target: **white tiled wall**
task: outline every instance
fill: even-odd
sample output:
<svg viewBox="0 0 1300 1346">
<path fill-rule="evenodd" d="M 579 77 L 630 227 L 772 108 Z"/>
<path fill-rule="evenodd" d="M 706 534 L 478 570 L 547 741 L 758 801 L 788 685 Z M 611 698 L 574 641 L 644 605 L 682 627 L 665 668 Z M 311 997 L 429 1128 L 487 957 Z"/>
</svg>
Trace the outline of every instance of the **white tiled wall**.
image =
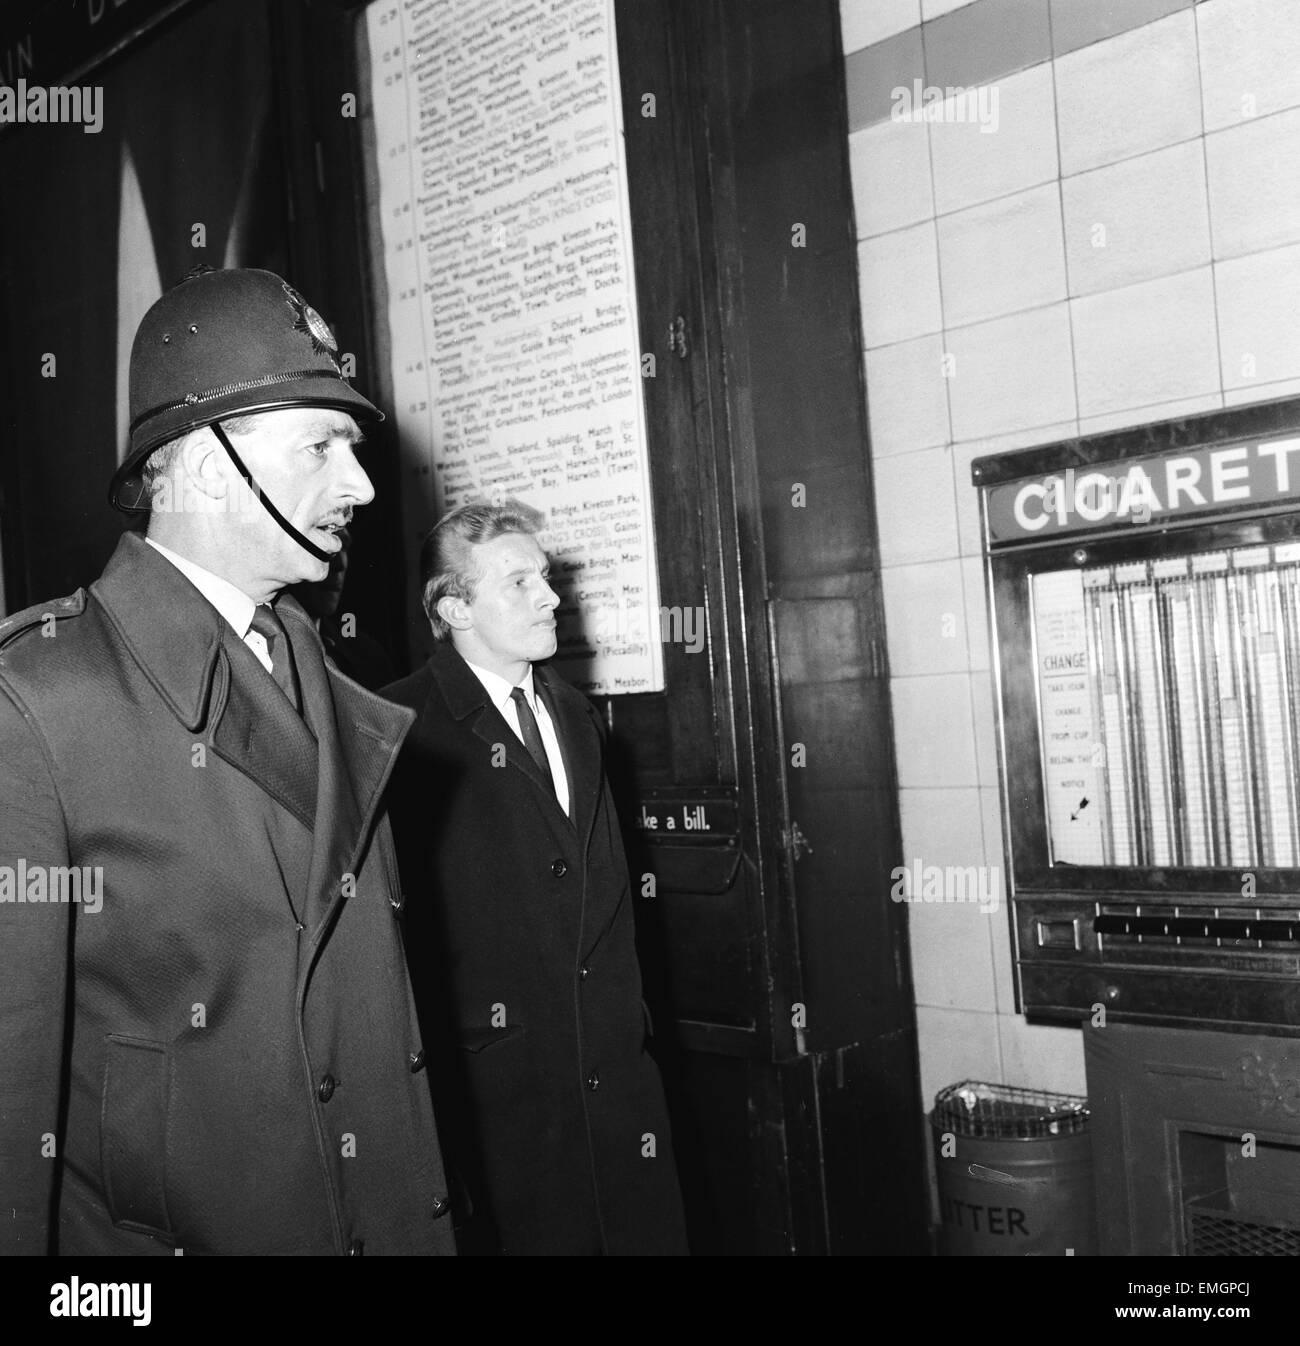
<svg viewBox="0 0 1300 1346">
<path fill-rule="evenodd" d="M 840 7 L 843 48 L 846 55 L 913 27 L 921 22 L 920 0 L 841 0 Z"/>
<path fill-rule="evenodd" d="M 956 328 L 1025 310 L 1045 307 L 1066 298 L 1066 280 L 1059 190 L 1053 182 L 944 216 L 937 223 L 944 326 Z"/>
<path fill-rule="evenodd" d="M 1300 241 L 1300 108 L 1292 108 L 1206 135 L 1205 142 L 1213 252 L 1216 261 Z"/>
<path fill-rule="evenodd" d="M 946 213 L 1059 179 L 1052 71 L 1050 65 L 1040 65 L 999 82 L 997 130 L 985 131 L 977 121 L 937 121 L 933 123 L 898 123 L 912 133 L 910 154 L 922 160 L 927 140 L 933 173 L 932 190 L 938 212 Z M 887 179 L 879 178 L 870 162 L 858 165 L 876 185 L 863 191 L 888 191 Z M 851 137 L 869 134 L 870 128 Z"/>
<path fill-rule="evenodd" d="M 1295 24 L 1294 5 L 1283 0 L 1213 0 L 1197 9 L 1197 19 L 1204 126 L 1209 133 L 1238 125 L 1244 116 L 1260 117 L 1300 105 L 1300 25 Z"/>
<path fill-rule="evenodd" d="M 1210 266 L 1083 297 L 1072 302 L 1076 386 L 1080 419 L 1167 400 L 1184 399 L 1220 390 L 1213 281 Z"/>
<path fill-rule="evenodd" d="M 976 494 L 968 471 L 976 456 L 1300 391 L 1300 4 L 1289 0 L 1207 0 L 999 80 L 997 131 L 951 122 L 883 122 L 852 134 L 850 145 L 859 247 L 869 417 L 876 484 L 905 858 L 939 864 L 1002 865 L 994 707 Z M 924 1099 L 965 1076 L 1082 1093 L 1085 1087 L 1080 1036 L 1069 1027 L 1029 1026 L 1015 1012 L 1006 912 L 983 916 L 967 905 L 910 908 Z M 846 53 L 958 9 L 961 0 L 841 0 Z"/>
<path fill-rule="evenodd" d="M 1204 148 L 1201 140 L 1191 140 L 1063 179 L 1061 189 L 1070 296 L 1074 297 L 1120 288 L 1139 281 L 1208 265 L 1211 256 L 1209 215 Z"/>
<path fill-rule="evenodd" d="M 952 374 L 948 381 L 954 439 L 960 442 L 1072 419 L 1077 413 L 1069 315 L 1066 303 L 1061 303 L 953 330 L 945 335 Z M 960 488 L 969 490 L 969 478 Z"/>
<path fill-rule="evenodd" d="M 859 282 L 864 300 L 871 296 L 872 310 L 863 309 L 864 339 L 868 349 L 911 339 L 918 336 L 939 331 L 942 325 L 935 222 L 931 220 L 864 240 L 859 246 Z"/>
<path fill-rule="evenodd" d="M 1300 378 L 1300 245 L 1279 248 L 1221 262 L 1214 267 L 1219 329 L 1219 349 L 1224 389 L 1248 389 L 1253 385 Z"/>
<path fill-rule="evenodd" d="M 1198 136 L 1202 127 L 1195 10 L 1187 8 L 1157 22 L 1081 49 L 1053 62 L 1062 176 L 1069 176 Z"/>
</svg>

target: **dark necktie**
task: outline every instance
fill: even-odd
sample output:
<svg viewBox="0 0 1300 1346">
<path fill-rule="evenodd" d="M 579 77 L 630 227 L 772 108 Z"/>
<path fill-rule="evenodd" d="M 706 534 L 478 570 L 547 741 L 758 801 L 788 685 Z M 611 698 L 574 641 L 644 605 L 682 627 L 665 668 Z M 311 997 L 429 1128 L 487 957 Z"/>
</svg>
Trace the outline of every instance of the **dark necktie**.
<svg viewBox="0 0 1300 1346">
<path fill-rule="evenodd" d="M 301 696 L 293 658 L 291 645 L 283 624 L 270 606 L 265 604 L 256 606 L 250 629 L 261 635 L 267 643 L 269 656 L 272 664 L 272 676 L 296 711 L 301 714 Z"/>
<path fill-rule="evenodd" d="M 538 725 L 533 712 L 521 687 L 515 687 L 510 694 L 517 711 L 522 739 L 526 748 L 554 794 L 555 789 L 553 777 Z"/>
</svg>

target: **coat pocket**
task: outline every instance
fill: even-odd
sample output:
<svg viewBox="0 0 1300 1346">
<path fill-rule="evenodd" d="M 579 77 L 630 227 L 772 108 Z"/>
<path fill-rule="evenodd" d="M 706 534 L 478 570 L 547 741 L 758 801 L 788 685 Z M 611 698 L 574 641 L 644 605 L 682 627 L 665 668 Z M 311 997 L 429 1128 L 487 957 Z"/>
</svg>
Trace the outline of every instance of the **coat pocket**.
<svg viewBox="0 0 1300 1346">
<path fill-rule="evenodd" d="M 462 1049 L 474 1053 L 479 1053 L 498 1044 L 521 1036 L 525 1031 L 523 1025 L 514 1024 L 500 1028 L 463 1028 L 459 1034 L 459 1044 Z"/>
<path fill-rule="evenodd" d="M 170 1239 L 171 1233 L 165 1200 L 166 1138 L 169 1097 L 168 1053 L 165 1044 L 118 1035 L 108 1035 L 101 1110 L 101 1167 L 106 1201 L 113 1225 Z"/>
</svg>

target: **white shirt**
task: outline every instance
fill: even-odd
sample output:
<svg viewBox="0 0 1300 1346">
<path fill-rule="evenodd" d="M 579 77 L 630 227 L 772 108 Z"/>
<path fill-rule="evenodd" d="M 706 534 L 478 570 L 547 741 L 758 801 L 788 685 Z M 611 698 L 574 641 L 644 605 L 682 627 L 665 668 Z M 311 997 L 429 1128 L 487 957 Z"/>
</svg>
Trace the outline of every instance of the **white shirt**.
<svg viewBox="0 0 1300 1346">
<path fill-rule="evenodd" d="M 257 604 L 249 596 L 229 582 L 146 536 L 145 541 L 181 571 L 228 623 L 269 672 L 274 672 L 267 642 L 261 634 L 250 629 Z"/>
<path fill-rule="evenodd" d="M 570 794 L 557 734 L 551 719 L 544 705 L 536 695 L 531 664 L 524 678 L 518 685 L 523 689 L 525 698 L 535 716 L 554 782 L 556 795 L 562 809 L 569 815 Z M 522 743 L 523 739 L 517 709 L 510 696 L 515 686 L 499 675 L 466 660 L 467 664 L 485 688 L 490 698 Z"/>
</svg>

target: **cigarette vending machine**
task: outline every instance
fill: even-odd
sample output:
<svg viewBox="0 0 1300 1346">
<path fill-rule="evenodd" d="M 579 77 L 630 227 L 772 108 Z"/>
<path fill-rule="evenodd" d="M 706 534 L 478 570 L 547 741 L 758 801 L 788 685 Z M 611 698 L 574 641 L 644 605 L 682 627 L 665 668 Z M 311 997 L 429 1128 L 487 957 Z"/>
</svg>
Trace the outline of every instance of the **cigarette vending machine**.
<svg viewBox="0 0 1300 1346">
<path fill-rule="evenodd" d="M 1026 1015 L 1084 1021 L 1101 1005 L 1113 1021 L 1300 1036 L 1300 398 L 977 459 L 971 470 L 980 495 L 999 708 L 999 749 L 1019 1006 Z"/>
</svg>

